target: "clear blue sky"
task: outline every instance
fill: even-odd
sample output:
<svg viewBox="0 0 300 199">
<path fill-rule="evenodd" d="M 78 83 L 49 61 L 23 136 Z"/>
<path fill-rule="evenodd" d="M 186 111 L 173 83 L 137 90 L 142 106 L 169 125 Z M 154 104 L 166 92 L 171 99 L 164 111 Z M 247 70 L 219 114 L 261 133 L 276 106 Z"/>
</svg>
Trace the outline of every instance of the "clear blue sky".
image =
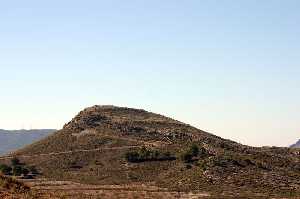
<svg viewBox="0 0 300 199">
<path fill-rule="evenodd" d="M 300 138 L 300 94 L 299 90 L 300 82 L 300 2 L 296 0 L 247 0 L 243 1 L 191 0 L 184 1 L 164 0 L 111 0 L 103 1 L 99 0 L 71 1 L 67 0 L 35 1 L 12 0 L 0 2 L 0 9 L 0 128 L 14 129 L 25 128 L 60 128 L 82 109 L 95 104 L 110 104 L 140 108 L 167 115 L 223 137 L 253 146 L 270 145 L 287 146 Z"/>
</svg>

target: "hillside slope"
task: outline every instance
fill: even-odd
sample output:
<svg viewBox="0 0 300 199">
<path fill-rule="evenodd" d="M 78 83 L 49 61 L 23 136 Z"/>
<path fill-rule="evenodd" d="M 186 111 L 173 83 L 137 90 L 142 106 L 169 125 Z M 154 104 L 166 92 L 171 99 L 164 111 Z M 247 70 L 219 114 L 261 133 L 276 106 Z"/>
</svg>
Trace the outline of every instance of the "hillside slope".
<svg viewBox="0 0 300 199">
<path fill-rule="evenodd" d="M 289 147 L 293 148 L 300 148 L 300 140 L 297 140 L 299 141 Z"/>
<path fill-rule="evenodd" d="M 25 146 L 41 139 L 44 138 L 51 133 L 52 133 L 56 130 L 50 129 L 45 129 L 25 130 L 6 130 L 0 129 L 0 155 L 16 150 Z"/>
<path fill-rule="evenodd" d="M 28 164 L 36 166 L 44 177 L 60 180 L 71 180 L 76 182 L 102 185 L 115 184 L 119 185 L 126 184 L 143 184 L 156 186 L 170 190 L 183 191 L 204 191 L 214 195 L 229 195 L 236 194 L 242 196 L 294 196 L 300 193 L 300 157 L 298 149 L 268 147 L 258 148 L 241 145 L 230 140 L 226 140 L 170 118 L 142 110 L 109 106 L 93 106 L 82 111 L 59 131 L 48 137 L 16 152 L 15 155 Z"/>
</svg>

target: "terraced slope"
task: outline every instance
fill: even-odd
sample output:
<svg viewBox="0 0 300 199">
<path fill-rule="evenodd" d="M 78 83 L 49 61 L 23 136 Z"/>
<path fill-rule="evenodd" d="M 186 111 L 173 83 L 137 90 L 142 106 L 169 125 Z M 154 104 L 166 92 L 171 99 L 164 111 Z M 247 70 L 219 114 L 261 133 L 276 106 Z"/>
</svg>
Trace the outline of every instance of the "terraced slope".
<svg viewBox="0 0 300 199">
<path fill-rule="evenodd" d="M 141 184 L 149 186 L 154 186 L 171 191 L 196 192 L 208 193 L 213 197 L 224 196 L 255 197 L 285 197 L 300 196 L 300 153 L 298 149 L 284 148 L 256 148 L 239 144 L 232 141 L 226 140 L 183 123 L 167 117 L 142 110 L 110 106 L 93 106 L 82 111 L 59 131 L 50 136 L 23 149 L 13 154 L 29 165 L 35 165 L 44 177 L 55 180 L 67 180 L 80 183 L 100 185 L 126 185 Z M 5 157 L 3 161 L 8 161 L 9 157 Z"/>
</svg>

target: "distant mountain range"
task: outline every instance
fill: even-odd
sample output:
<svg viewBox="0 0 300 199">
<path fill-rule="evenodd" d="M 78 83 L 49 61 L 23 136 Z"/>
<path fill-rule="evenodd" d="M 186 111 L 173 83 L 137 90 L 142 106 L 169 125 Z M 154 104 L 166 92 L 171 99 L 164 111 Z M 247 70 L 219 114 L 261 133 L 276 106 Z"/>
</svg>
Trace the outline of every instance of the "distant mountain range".
<svg viewBox="0 0 300 199">
<path fill-rule="evenodd" d="M 297 142 L 289 147 L 293 148 L 300 148 L 300 140 L 299 138 L 298 142 Z"/>
<path fill-rule="evenodd" d="M 0 129 L 0 155 L 2 155 L 23 147 L 34 142 L 46 137 L 47 136 L 57 130 L 52 129 L 44 129 L 24 130 L 6 130 Z"/>
</svg>

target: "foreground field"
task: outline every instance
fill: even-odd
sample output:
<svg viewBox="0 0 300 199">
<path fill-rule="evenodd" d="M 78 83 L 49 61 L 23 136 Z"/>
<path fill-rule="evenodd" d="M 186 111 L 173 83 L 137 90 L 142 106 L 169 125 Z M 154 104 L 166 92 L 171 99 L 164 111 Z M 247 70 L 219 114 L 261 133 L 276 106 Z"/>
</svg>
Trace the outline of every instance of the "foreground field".
<svg viewBox="0 0 300 199">
<path fill-rule="evenodd" d="M 169 191 L 166 189 L 162 189 L 154 186 L 148 185 L 140 185 L 136 184 L 128 185 L 87 185 L 73 182 L 69 181 L 53 181 L 45 179 L 36 179 L 34 180 L 22 180 L 26 185 L 30 186 L 36 197 L 43 198 L 80 198 L 89 198 L 94 199 L 98 198 L 105 199 L 123 199 L 131 198 L 142 199 L 147 198 L 160 199 L 171 199 L 180 198 L 184 199 L 197 198 L 206 198 L 211 195 L 208 193 L 189 193 Z"/>
<path fill-rule="evenodd" d="M 23 185 L 27 190 L 6 190 L 0 189 L 0 195 L 1 199 L 69 199 L 67 198 L 74 199 L 190 199 L 213 198 L 217 199 L 228 198 L 258 198 L 272 198 L 277 199 L 286 197 L 273 197 L 268 195 L 260 194 L 249 195 L 234 193 L 230 193 L 218 195 L 206 192 L 183 192 L 171 191 L 151 185 L 140 184 L 122 185 L 89 185 L 77 183 L 69 181 L 55 181 L 42 178 L 44 179 L 21 180 L 17 183 Z M 300 197 L 288 197 L 291 198 L 297 199 Z M 30 186 L 30 190 L 26 188 Z"/>
</svg>

